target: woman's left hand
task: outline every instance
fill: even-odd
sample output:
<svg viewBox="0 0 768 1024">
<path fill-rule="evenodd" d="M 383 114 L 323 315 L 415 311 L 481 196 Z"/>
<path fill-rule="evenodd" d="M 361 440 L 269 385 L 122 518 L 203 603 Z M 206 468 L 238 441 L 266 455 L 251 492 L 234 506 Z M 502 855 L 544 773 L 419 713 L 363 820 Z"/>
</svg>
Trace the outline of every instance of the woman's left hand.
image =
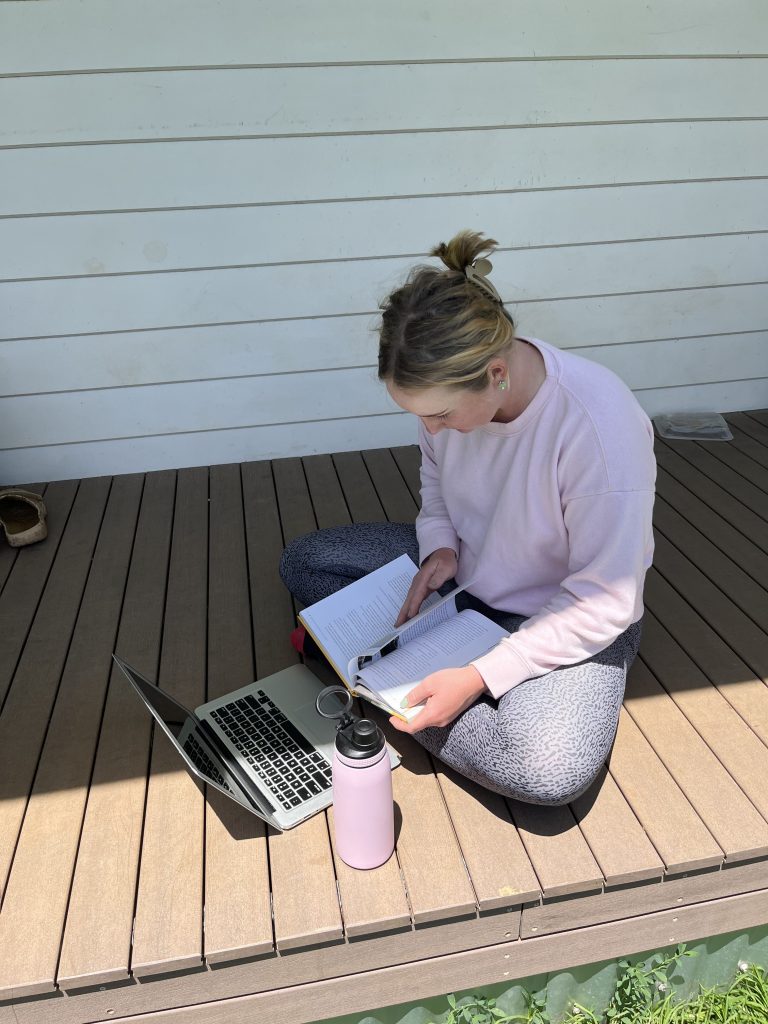
<svg viewBox="0 0 768 1024">
<path fill-rule="evenodd" d="M 431 726 L 446 726 L 477 700 L 486 689 L 483 679 L 476 667 L 471 666 L 440 670 L 424 678 L 407 696 L 409 708 L 426 701 L 425 708 L 408 723 L 394 717 L 389 718 L 391 725 L 399 731 L 411 734 Z"/>
</svg>

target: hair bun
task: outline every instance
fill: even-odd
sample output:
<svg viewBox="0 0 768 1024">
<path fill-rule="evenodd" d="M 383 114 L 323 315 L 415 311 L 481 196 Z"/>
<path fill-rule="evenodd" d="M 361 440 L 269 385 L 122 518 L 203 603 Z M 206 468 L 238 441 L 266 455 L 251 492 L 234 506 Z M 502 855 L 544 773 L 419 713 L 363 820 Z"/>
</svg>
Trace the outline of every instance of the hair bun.
<svg viewBox="0 0 768 1024">
<path fill-rule="evenodd" d="M 448 269 L 464 273 L 466 267 L 476 263 L 476 268 L 481 275 L 485 276 L 491 269 L 490 261 L 486 260 L 478 261 L 480 254 L 486 252 L 491 252 L 498 243 L 495 239 L 485 239 L 481 233 L 468 230 L 464 230 L 455 235 L 448 243 L 441 243 L 432 250 L 430 255 L 439 257 Z M 487 264 L 487 268 L 479 266 L 480 262 Z"/>
</svg>

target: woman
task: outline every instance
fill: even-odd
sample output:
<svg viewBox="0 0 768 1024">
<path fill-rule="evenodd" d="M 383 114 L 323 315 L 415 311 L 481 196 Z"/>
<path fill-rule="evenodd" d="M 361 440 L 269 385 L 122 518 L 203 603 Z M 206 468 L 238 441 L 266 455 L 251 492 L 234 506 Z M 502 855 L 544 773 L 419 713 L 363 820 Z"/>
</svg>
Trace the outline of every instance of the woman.
<svg viewBox="0 0 768 1024">
<path fill-rule="evenodd" d="M 289 589 L 305 604 L 312 603 L 407 551 L 420 567 L 396 624 L 414 616 L 429 592 L 469 583 L 457 600 L 458 607 L 474 607 L 499 623 L 510 635 L 472 664 L 430 674 L 408 694 L 408 706 L 424 705 L 410 723 L 389 719 L 458 772 L 495 791 L 529 803 L 564 805 L 585 791 L 599 772 L 615 737 L 627 673 L 640 644 L 643 581 L 653 553 L 651 520 L 656 477 L 651 424 L 629 390 L 610 370 L 533 338 L 519 338 L 488 276 L 492 264 L 479 256 L 497 243 L 464 231 L 434 250 L 448 270 L 420 267 L 383 304 L 378 373 L 397 405 L 419 417 L 422 507 L 415 524 L 359 524 L 321 531 L 295 540 L 284 552 L 280 572 Z"/>
</svg>

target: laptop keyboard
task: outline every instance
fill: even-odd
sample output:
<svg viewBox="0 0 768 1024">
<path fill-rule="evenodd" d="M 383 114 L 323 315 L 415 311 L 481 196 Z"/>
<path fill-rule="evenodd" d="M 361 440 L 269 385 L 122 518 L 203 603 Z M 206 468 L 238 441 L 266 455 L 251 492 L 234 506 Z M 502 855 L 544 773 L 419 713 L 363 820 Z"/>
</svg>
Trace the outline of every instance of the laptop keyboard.
<svg viewBox="0 0 768 1024">
<path fill-rule="evenodd" d="M 263 781 L 285 810 L 289 810 L 331 787 L 331 766 L 327 759 L 311 745 L 263 691 L 232 701 L 211 712 L 211 716 L 254 771 Z"/>
<path fill-rule="evenodd" d="M 213 761 L 210 758 L 191 732 L 185 741 L 184 746 L 185 751 L 193 762 L 201 772 L 230 792 L 231 789 Z"/>
</svg>

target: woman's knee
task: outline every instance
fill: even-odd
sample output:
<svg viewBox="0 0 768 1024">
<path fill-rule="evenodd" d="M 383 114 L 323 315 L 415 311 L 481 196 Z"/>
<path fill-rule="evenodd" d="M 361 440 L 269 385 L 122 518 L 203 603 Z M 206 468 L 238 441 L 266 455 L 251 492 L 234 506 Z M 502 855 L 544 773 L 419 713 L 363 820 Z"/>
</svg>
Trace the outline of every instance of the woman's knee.
<svg viewBox="0 0 768 1024">
<path fill-rule="evenodd" d="M 279 573 L 283 582 L 290 592 L 293 593 L 297 582 L 301 574 L 310 568 L 310 563 L 307 540 L 312 534 L 297 537 L 286 546 L 282 553 L 279 564 Z"/>
</svg>

